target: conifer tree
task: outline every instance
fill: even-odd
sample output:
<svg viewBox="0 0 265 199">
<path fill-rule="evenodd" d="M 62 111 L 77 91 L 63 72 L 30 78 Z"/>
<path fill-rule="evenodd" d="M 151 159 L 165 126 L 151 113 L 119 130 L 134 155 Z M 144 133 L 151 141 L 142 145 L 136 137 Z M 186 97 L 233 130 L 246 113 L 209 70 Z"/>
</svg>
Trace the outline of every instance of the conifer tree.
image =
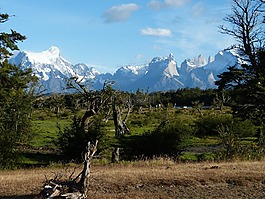
<svg viewBox="0 0 265 199">
<path fill-rule="evenodd" d="M 18 157 L 18 147 L 20 143 L 24 142 L 30 133 L 30 117 L 33 92 L 32 86 L 37 82 L 36 77 L 32 76 L 32 72 L 31 69 L 24 69 L 19 66 L 13 65 L 8 62 L 8 58 L 12 55 L 12 51 L 18 50 L 17 42 L 25 40 L 26 37 L 11 29 L 11 33 L 0 32 L 0 37 L 0 167 L 11 167 L 16 164 Z M 0 14 L 0 24 L 7 22 L 9 18 L 9 14 Z"/>
</svg>

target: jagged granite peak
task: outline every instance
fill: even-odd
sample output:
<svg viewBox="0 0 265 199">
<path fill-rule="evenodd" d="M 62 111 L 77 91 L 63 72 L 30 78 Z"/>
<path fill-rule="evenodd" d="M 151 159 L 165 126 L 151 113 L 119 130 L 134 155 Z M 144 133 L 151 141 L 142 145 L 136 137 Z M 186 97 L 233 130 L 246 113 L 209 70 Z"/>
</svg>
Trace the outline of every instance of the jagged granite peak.
<svg viewBox="0 0 265 199">
<path fill-rule="evenodd" d="M 188 73 L 196 68 L 205 66 L 207 63 L 206 58 L 202 55 L 200 53 L 200 55 L 196 57 L 195 56 L 193 60 L 189 58 L 185 59 L 181 64 L 181 66 L 180 70 L 182 74 Z"/>
<path fill-rule="evenodd" d="M 199 56 L 194 58 L 194 64 L 198 67 L 205 66 L 207 63 L 206 58 L 202 55 L 200 54 Z"/>
<path fill-rule="evenodd" d="M 149 66 L 148 64 L 143 64 L 145 65 L 131 66 L 133 65 L 124 66 L 120 68 L 115 72 L 111 78 L 111 79 L 115 81 L 114 88 L 116 89 L 128 91 L 134 90 L 134 88 L 137 83 L 145 74 L 148 70 Z"/>
</svg>

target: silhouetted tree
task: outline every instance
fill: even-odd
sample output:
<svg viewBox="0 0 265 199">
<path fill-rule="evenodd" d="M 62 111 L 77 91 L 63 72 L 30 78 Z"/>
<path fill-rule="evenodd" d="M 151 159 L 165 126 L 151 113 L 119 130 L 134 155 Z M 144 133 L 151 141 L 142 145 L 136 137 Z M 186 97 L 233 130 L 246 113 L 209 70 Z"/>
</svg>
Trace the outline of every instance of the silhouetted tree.
<svg viewBox="0 0 265 199">
<path fill-rule="evenodd" d="M 222 25 L 220 28 L 222 33 L 233 36 L 236 39 L 237 43 L 231 46 L 230 49 L 236 49 L 240 54 L 244 62 L 241 67 L 235 66 L 231 67 L 225 72 L 219 75 L 220 80 L 217 81 L 216 84 L 220 90 L 229 88 L 232 89 L 235 94 L 233 100 L 235 102 L 233 108 L 235 115 L 252 119 L 259 124 L 263 123 L 265 108 L 265 66 L 264 64 L 265 54 L 264 50 L 265 44 L 264 23 L 263 18 L 265 2 L 258 0 L 233 0 L 232 11 L 224 20 L 226 22 L 231 26 L 226 27 Z"/>
</svg>

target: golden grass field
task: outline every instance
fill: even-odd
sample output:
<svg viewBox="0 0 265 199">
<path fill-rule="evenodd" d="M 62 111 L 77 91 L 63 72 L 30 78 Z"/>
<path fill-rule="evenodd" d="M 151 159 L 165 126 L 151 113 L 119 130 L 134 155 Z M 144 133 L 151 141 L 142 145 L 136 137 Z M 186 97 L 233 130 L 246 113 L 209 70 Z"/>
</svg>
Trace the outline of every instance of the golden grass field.
<svg viewBox="0 0 265 199">
<path fill-rule="evenodd" d="M 189 163 L 176 163 L 170 160 L 159 159 L 151 161 L 142 161 L 123 164 L 93 165 L 91 168 L 92 172 L 90 180 L 89 198 L 101 199 L 108 198 L 147 198 L 196 198 L 200 199 L 209 198 L 231 198 L 235 199 L 240 198 L 265 198 L 265 161 L 216 163 L 217 162 Z M 45 175 L 49 178 L 53 177 L 54 173 L 67 171 L 60 168 L 39 168 L 34 169 L 7 171 L 0 171 L 0 198 L 4 198 L 8 199 L 15 198 L 19 199 L 26 198 L 35 198 L 40 191 L 45 180 Z M 68 168 L 68 171 L 73 171 L 73 168 Z"/>
</svg>

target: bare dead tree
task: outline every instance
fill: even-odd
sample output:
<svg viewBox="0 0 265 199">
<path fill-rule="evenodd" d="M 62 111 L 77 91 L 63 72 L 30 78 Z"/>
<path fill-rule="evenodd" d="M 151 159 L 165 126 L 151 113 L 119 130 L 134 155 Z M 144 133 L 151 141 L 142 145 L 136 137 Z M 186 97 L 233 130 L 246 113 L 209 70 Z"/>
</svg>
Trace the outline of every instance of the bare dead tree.
<svg viewBox="0 0 265 199">
<path fill-rule="evenodd" d="M 225 104 L 226 104 L 231 100 L 231 96 L 227 95 L 224 89 L 222 89 L 218 94 L 217 92 L 213 101 L 213 105 L 219 109 L 222 114 Z"/>
<path fill-rule="evenodd" d="M 126 134 L 130 134 L 130 131 L 126 123 L 128 118 L 129 118 L 130 112 L 131 112 L 133 108 L 132 101 L 130 97 L 131 96 L 126 94 L 124 95 L 121 94 L 123 93 L 117 92 L 116 91 L 113 97 L 112 106 L 113 118 L 115 129 L 115 137 L 118 139 L 125 135 Z M 118 162 L 120 158 L 120 149 L 119 147 L 115 147 L 115 148 L 112 152 L 112 162 Z M 124 118 L 122 117 L 124 112 L 126 112 L 126 114 Z"/>
<path fill-rule="evenodd" d="M 237 43 L 231 46 L 230 49 L 238 49 L 243 55 L 247 57 L 247 61 L 249 61 L 255 70 L 257 66 L 256 54 L 258 49 L 264 47 L 264 40 L 265 38 L 264 33 L 264 29 L 262 23 L 264 23 L 262 18 L 264 13 L 264 1 L 256 0 L 233 0 L 232 9 L 232 13 L 228 15 L 224 18 L 224 21 L 231 25 L 229 26 L 220 25 L 220 32 L 224 34 L 232 36 L 236 39 Z"/>
<path fill-rule="evenodd" d="M 128 128 L 126 123 L 128 119 L 133 107 L 132 102 L 129 95 L 127 97 L 121 96 L 117 91 L 114 95 L 112 105 L 113 113 L 113 117 L 115 128 L 115 137 L 118 138 L 126 134 L 129 134 L 130 132 L 129 128 Z M 126 114 L 124 118 L 121 118 L 126 108 L 127 110 Z"/>
<path fill-rule="evenodd" d="M 71 77 L 68 83 L 69 88 L 70 88 L 74 89 L 80 93 L 84 100 L 86 104 L 86 110 L 84 114 L 81 119 L 80 128 L 82 130 L 86 129 L 85 128 L 90 126 L 93 122 L 92 118 L 97 115 L 101 113 L 107 106 L 108 108 L 111 98 L 112 92 L 110 88 L 113 83 L 112 81 L 105 81 L 103 87 L 102 91 L 97 91 L 93 90 L 91 85 L 87 82 L 83 82 L 84 78 L 84 77 L 80 79 L 77 75 L 76 77 Z M 105 117 L 107 117 L 107 114 L 105 114 Z"/>
</svg>

